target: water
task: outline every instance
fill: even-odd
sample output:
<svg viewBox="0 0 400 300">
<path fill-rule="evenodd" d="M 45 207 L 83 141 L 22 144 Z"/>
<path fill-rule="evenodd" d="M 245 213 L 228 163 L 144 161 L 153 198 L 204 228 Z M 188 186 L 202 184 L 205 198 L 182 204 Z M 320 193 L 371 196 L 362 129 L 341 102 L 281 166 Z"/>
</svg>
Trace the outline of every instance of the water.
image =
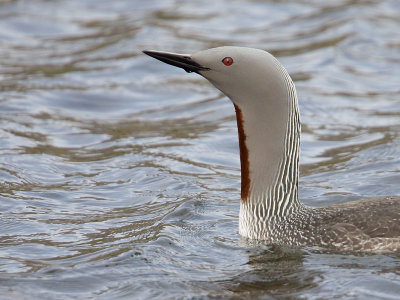
<svg viewBox="0 0 400 300">
<path fill-rule="evenodd" d="M 300 197 L 309 205 L 321 206 L 369 197 L 400 194 L 400 40 L 399 1 L 227 1 L 101 1 L 97 0 L 51 1 L 9 1 L 0 3 L 0 299 L 102 299 L 131 298 L 189 299 L 252 298 L 363 299 L 370 298 L 397 299 L 400 292 L 400 257 L 386 255 L 357 255 L 278 248 L 251 244 L 237 234 L 240 187 L 240 171 L 235 117 L 232 103 L 200 77 L 160 63 L 142 54 L 143 48 L 189 53 L 220 45 L 239 45 L 267 49 L 279 58 L 295 80 L 299 96 L 302 121 L 301 182 Z"/>
</svg>

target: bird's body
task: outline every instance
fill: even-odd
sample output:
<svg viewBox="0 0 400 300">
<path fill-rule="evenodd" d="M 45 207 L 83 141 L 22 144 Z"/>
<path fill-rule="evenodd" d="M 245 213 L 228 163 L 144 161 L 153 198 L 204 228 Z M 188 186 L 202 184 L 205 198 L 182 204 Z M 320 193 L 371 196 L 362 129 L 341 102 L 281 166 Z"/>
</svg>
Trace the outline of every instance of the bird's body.
<svg viewBox="0 0 400 300">
<path fill-rule="evenodd" d="M 300 121 L 295 87 L 289 75 L 282 65 L 272 55 L 262 50 L 240 47 L 220 47 L 199 52 L 193 55 L 181 55 L 172 53 L 149 51 L 145 53 L 162 61 L 182 68 L 189 72 L 196 72 L 207 79 L 230 98 L 235 107 L 238 127 L 242 179 L 239 224 L 239 233 L 247 238 L 266 241 L 270 243 L 289 245 L 319 247 L 341 251 L 382 252 L 400 252 L 400 197 L 378 198 L 319 208 L 307 207 L 298 200 Z"/>
<path fill-rule="evenodd" d="M 250 216 L 244 217 L 239 221 L 249 222 L 252 229 L 248 234 L 249 239 L 264 240 L 272 243 L 286 245 L 319 247 L 336 251 L 363 252 L 379 253 L 386 252 L 400 252 L 400 211 L 399 206 L 400 199 L 396 197 L 387 197 L 385 198 L 375 198 L 350 202 L 338 205 L 316 208 L 304 206 L 286 217 L 275 217 L 265 218 L 259 215 L 261 210 L 254 207 L 240 210 L 250 214 Z M 257 223 L 260 226 L 252 226 Z"/>
</svg>

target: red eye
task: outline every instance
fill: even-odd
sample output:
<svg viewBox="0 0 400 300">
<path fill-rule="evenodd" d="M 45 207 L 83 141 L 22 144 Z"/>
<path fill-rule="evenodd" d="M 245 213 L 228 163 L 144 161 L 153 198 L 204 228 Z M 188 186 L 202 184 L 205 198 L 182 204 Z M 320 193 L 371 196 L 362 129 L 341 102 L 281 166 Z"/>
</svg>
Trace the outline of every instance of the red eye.
<svg viewBox="0 0 400 300">
<path fill-rule="evenodd" d="M 225 64 L 223 65 L 229 66 L 233 64 L 233 59 L 230 57 L 226 57 L 221 61 Z"/>
</svg>

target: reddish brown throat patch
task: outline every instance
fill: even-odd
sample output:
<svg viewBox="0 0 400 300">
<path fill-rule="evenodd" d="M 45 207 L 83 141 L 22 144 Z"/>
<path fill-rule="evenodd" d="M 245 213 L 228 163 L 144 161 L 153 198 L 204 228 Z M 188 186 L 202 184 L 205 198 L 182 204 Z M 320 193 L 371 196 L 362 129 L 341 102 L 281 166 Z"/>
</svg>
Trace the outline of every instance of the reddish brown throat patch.
<svg viewBox="0 0 400 300">
<path fill-rule="evenodd" d="M 249 195 L 250 185 L 249 162 L 249 154 L 248 149 L 246 143 L 246 137 L 244 129 L 244 124 L 242 111 L 240 109 L 236 104 L 234 104 L 236 115 L 238 131 L 239 141 L 240 158 L 241 164 L 241 200 L 245 203 L 247 200 Z"/>
</svg>

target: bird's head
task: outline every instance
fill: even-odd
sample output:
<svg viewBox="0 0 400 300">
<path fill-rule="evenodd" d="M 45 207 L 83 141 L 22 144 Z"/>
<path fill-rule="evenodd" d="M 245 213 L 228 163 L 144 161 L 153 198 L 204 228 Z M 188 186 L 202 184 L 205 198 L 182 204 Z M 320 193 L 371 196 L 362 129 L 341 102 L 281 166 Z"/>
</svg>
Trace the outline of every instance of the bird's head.
<svg viewBox="0 0 400 300">
<path fill-rule="evenodd" d="M 286 73 L 279 63 L 272 55 L 265 51 L 257 49 L 242 47 L 226 46 L 206 50 L 198 52 L 192 55 L 186 54 L 180 54 L 147 50 L 144 53 L 168 64 L 182 68 L 188 72 L 195 72 L 201 75 L 207 79 L 216 87 L 229 97 L 235 104 L 241 106 L 245 105 L 244 101 L 251 102 L 257 101 L 257 99 L 268 99 L 268 96 L 275 97 L 277 93 L 286 92 L 285 79 L 287 76 L 283 73 Z"/>
</svg>

